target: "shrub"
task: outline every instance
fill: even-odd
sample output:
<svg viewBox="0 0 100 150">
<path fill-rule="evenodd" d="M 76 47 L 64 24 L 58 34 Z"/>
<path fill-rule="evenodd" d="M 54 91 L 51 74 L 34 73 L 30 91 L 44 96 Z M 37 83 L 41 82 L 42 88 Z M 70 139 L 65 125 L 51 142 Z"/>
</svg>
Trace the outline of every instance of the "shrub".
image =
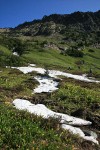
<svg viewBox="0 0 100 150">
<path fill-rule="evenodd" d="M 94 52 L 94 50 L 93 49 L 89 49 L 88 52 Z"/>
<path fill-rule="evenodd" d="M 78 48 L 72 47 L 68 49 L 67 48 L 66 53 L 67 55 L 75 57 L 83 57 L 84 53 L 80 50 L 76 49 Z"/>
<path fill-rule="evenodd" d="M 21 57 L 16 56 L 14 55 L 10 55 L 9 57 L 8 55 L 5 61 L 5 64 L 11 66 L 19 66 L 24 64 L 25 62 L 25 60 Z"/>
<path fill-rule="evenodd" d="M 20 55 L 24 54 L 22 53 L 26 51 L 26 44 L 24 43 L 22 43 L 22 41 L 18 39 L 13 38 L 9 38 L 5 37 L 0 40 L 0 44 L 6 47 L 12 51 L 16 52 Z"/>
</svg>

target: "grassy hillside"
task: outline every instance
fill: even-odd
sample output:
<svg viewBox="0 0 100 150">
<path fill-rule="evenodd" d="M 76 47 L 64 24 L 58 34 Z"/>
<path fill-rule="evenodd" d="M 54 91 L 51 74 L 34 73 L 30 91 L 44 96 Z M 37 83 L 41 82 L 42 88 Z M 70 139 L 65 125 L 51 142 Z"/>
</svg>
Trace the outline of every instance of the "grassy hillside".
<svg viewBox="0 0 100 150">
<path fill-rule="evenodd" d="M 29 113 L 17 110 L 12 106 L 11 102 L 16 98 L 22 98 L 27 99 L 36 104 L 39 103 L 45 104 L 49 108 L 55 111 L 63 113 L 72 114 L 79 109 L 83 111 L 83 115 L 78 117 L 94 121 L 93 125 L 89 129 L 95 131 L 98 135 L 98 141 L 99 139 L 99 121 L 97 117 L 100 112 L 99 107 L 100 101 L 99 103 L 100 95 L 100 84 L 92 83 L 86 83 L 64 78 L 60 83 L 59 90 L 53 93 L 48 94 L 44 93 L 40 94 L 32 94 L 33 89 L 39 84 L 32 78 L 37 74 L 35 73 L 30 73 L 26 75 L 19 71 L 15 69 L 7 68 L 1 68 L 0 77 L 0 104 L 1 102 L 0 109 L 0 133 L 1 137 L 0 142 L 0 148 L 3 149 L 13 150 L 18 149 L 27 149 L 31 150 L 35 149 L 44 150 L 54 150 L 52 149 L 58 150 L 63 149 L 64 150 L 69 149 L 67 150 L 79 149 L 83 150 L 87 149 L 91 150 L 94 149 L 99 150 L 99 146 L 95 145 L 92 145 L 92 143 L 79 138 L 78 136 L 74 136 L 67 132 L 60 129 L 59 121 L 52 118 L 48 120 L 29 114 Z"/>
<path fill-rule="evenodd" d="M 62 149 L 65 150 L 82 149 L 86 150 L 84 149 L 88 146 L 87 145 L 91 147 L 91 144 L 88 142 L 86 142 L 78 137 L 79 136 L 71 136 L 71 134 L 69 132 L 61 130 L 59 127 L 59 121 L 52 118 L 48 119 L 50 120 L 43 119 L 40 117 L 36 117 L 38 116 L 31 115 L 26 112 L 20 111 L 13 108 L 9 106 L 0 105 L 0 130 L 0 147 L 1 149 L 14 150 L 25 150 L 23 149 L 32 150 L 58 150 Z M 98 149 L 98 147 L 97 146 L 93 146 L 93 147 Z M 81 140 L 81 145 L 80 143 Z"/>
<path fill-rule="evenodd" d="M 14 69 L 11 69 L 11 66 L 27 66 L 33 63 L 40 67 L 47 69 L 55 69 L 76 74 L 82 74 L 86 73 L 88 76 L 97 78 L 97 80 L 100 80 L 100 46 L 99 44 L 100 40 L 99 35 L 100 31 L 100 16 L 100 11 L 94 13 L 85 13 L 77 12 L 73 14 L 69 15 L 50 15 L 49 17 L 45 16 L 42 20 L 36 20 L 29 23 L 27 22 L 21 25 L 14 29 L 12 29 L 8 32 L 5 30 L 0 30 L 0 150 L 99 150 L 100 146 L 97 145 L 73 135 L 70 133 L 61 129 L 58 119 L 49 118 L 48 120 L 28 113 L 28 112 L 16 110 L 12 105 L 12 101 L 17 98 L 21 98 L 26 99 L 35 104 L 41 103 L 45 105 L 52 110 L 59 112 L 64 113 L 88 120 L 94 123 L 88 127 L 81 127 L 81 129 L 86 130 L 94 131 L 98 137 L 97 139 L 100 143 L 100 134 L 99 130 L 100 126 L 100 83 L 90 83 L 79 81 L 72 79 L 63 77 L 59 84 L 59 88 L 57 91 L 50 93 L 33 94 L 34 88 L 39 84 L 34 78 L 37 74 L 36 72 L 32 72 L 27 74 L 24 74 L 18 70 Z M 75 19 L 73 21 L 73 15 Z"/>
<path fill-rule="evenodd" d="M 100 68 L 100 49 L 97 49 L 92 47 L 88 47 L 80 48 L 82 50 L 76 50 L 79 48 L 75 49 L 76 56 L 77 55 L 77 51 L 81 51 L 84 55 L 82 57 L 70 56 L 67 52 L 66 48 L 70 50 L 71 45 L 64 43 L 65 44 L 61 44 L 61 37 L 58 38 L 58 40 L 51 39 L 50 37 L 46 38 L 47 37 L 39 37 L 31 38 L 23 37 L 18 39 L 14 38 L 10 38 L 3 37 L 4 40 L 4 38 L 6 39 L 5 41 L 7 42 L 2 42 L 3 40 L 1 40 L 0 49 L 0 54 L 1 52 L 0 59 L 1 57 L 0 61 L 1 67 L 3 63 L 5 65 L 15 66 L 19 66 L 24 65 L 28 63 L 35 63 L 39 65 L 41 65 L 45 67 L 59 69 L 59 68 L 65 71 L 69 71 L 74 73 L 89 73 L 90 69 L 93 71 L 91 72 L 97 76 L 98 76 Z M 15 50 L 18 54 L 19 52 L 19 58 L 18 56 L 14 56 L 13 53 Z"/>
<path fill-rule="evenodd" d="M 58 14 L 52 14 L 49 16 L 44 16 L 42 19 L 38 20 L 34 20 L 30 22 L 26 22 L 22 24 L 17 26 L 16 28 L 12 29 L 12 32 L 10 32 L 14 35 L 15 33 L 17 36 L 20 35 L 32 36 L 43 35 L 48 36 L 52 35 L 53 36 L 59 34 L 64 36 L 66 40 L 64 40 L 70 43 L 70 42 L 77 42 L 78 44 L 87 45 L 92 45 L 99 46 L 100 40 L 100 11 L 96 11 L 98 12 L 77 12 L 70 14 L 66 14 L 62 15 Z"/>
</svg>

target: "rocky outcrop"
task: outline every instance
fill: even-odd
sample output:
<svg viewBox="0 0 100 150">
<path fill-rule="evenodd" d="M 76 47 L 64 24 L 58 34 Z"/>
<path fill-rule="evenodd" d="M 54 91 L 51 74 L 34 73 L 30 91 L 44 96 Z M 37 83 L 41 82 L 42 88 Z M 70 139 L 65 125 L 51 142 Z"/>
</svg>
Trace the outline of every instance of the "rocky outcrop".
<svg viewBox="0 0 100 150">
<path fill-rule="evenodd" d="M 92 12 L 77 12 L 70 14 L 61 15 L 57 14 L 53 14 L 49 16 L 45 16 L 40 20 L 34 20 L 31 22 L 26 22 L 22 24 L 17 26 L 16 28 L 12 29 L 12 33 L 16 33 L 27 36 L 27 35 L 30 36 L 42 35 L 47 36 L 59 34 L 64 35 L 66 40 L 74 41 L 81 40 L 81 42 L 83 42 L 88 45 L 89 44 L 94 45 L 92 44 L 99 43 L 100 43 L 100 11 L 94 13 Z"/>
</svg>

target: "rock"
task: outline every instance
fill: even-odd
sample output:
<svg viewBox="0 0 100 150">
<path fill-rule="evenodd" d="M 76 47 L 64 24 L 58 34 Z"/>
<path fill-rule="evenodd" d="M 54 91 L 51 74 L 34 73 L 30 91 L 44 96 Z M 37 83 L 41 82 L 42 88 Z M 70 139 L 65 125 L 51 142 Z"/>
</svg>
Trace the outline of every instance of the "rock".
<svg viewBox="0 0 100 150">
<path fill-rule="evenodd" d="M 52 43 L 46 43 L 48 44 L 44 44 L 44 48 L 49 48 L 57 50 L 59 50 L 59 48 L 56 44 Z"/>
</svg>

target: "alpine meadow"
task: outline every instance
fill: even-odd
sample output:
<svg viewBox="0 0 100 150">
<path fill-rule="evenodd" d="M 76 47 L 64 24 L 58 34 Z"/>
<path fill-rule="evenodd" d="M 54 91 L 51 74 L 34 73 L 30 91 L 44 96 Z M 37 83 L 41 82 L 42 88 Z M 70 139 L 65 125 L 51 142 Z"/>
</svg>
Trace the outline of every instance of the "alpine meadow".
<svg viewBox="0 0 100 150">
<path fill-rule="evenodd" d="M 56 14 L 46 15 L 41 19 L 36 19 L 32 21 L 22 23 L 15 27 L 7 28 L 0 28 L 0 150 L 100 150 L 100 72 L 100 10 L 95 12 L 82 12 L 78 11 L 70 14 Z"/>
</svg>

